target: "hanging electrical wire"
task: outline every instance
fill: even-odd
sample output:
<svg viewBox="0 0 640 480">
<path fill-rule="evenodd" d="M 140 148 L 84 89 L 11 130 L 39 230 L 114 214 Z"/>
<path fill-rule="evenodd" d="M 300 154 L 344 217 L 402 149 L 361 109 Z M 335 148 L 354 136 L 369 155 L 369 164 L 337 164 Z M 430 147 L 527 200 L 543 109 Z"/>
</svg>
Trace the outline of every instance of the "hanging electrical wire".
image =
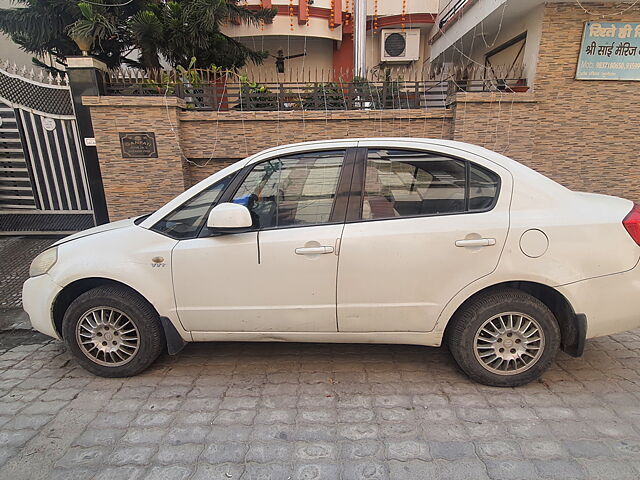
<svg viewBox="0 0 640 480">
<path fill-rule="evenodd" d="M 581 9 L 586 13 L 593 16 L 598 16 L 601 18 L 610 18 L 616 16 L 620 16 L 634 7 L 640 2 L 640 0 L 636 0 L 630 5 L 626 8 L 618 12 L 610 14 L 600 14 L 587 10 L 583 5 L 580 0 L 576 0 L 576 2 Z"/>
</svg>

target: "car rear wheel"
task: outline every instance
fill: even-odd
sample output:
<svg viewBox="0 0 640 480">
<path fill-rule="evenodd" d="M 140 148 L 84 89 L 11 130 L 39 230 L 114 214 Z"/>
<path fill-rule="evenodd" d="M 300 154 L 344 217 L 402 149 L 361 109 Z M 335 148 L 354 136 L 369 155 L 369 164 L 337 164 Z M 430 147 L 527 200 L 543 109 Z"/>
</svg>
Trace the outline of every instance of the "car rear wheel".
<svg viewBox="0 0 640 480">
<path fill-rule="evenodd" d="M 478 296 L 470 301 L 453 318 L 448 337 L 448 346 L 454 358 L 462 370 L 473 380 L 486 385 L 504 387 L 511 387 L 526 384 L 540 377 L 554 359 L 560 345 L 560 332 L 556 318 L 546 305 L 536 298 L 516 289 L 502 289 Z"/>
<path fill-rule="evenodd" d="M 118 286 L 100 286 L 82 294 L 73 301 L 65 313 L 62 325 L 63 338 L 67 346 L 78 362 L 87 370 L 94 374 L 105 377 L 125 377 L 135 375 L 143 371 L 153 363 L 162 351 L 164 345 L 162 328 L 157 313 L 146 300 L 128 289 Z"/>
</svg>

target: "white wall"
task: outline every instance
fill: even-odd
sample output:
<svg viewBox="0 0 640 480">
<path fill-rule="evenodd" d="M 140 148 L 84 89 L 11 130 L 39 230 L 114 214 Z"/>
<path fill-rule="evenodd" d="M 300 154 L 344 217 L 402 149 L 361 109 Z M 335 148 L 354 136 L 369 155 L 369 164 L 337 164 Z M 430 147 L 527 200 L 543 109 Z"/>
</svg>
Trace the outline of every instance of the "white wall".
<svg viewBox="0 0 640 480">
<path fill-rule="evenodd" d="M 342 27 L 338 26 L 331 30 L 327 19 L 312 17 L 309 18 L 309 25 L 299 25 L 297 16 L 293 16 L 293 31 L 291 28 L 291 21 L 289 16 L 281 15 L 277 15 L 271 24 L 265 24 L 262 30 L 258 27 L 251 25 L 244 24 L 238 25 L 226 24 L 222 30 L 225 34 L 236 38 L 252 36 L 265 36 L 278 35 L 329 38 L 339 40 L 342 38 Z"/>
<path fill-rule="evenodd" d="M 380 64 L 381 56 L 381 47 L 382 29 L 378 29 L 378 32 L 367 31 L 366 54 L 366 59 L 367 67 L 370 68 Z M 428 42 L 430 35 L 432 25 L 427 26 L 413 27 L 420 29 L 420 56 L 419 60 L 410 64 L 404 64 L 416 69 L 421 70 L 429 60 L 431 48 Z M 389 66 L 396 66 L 396 63 L 388 63 Z M 397 29 L 395 26 L 390 29 Z"/>
<path fill-rule="evenodd" d="M 498 0 L 482 0 L 478 3 L 485 6 L 481 13 L 474 13 L 475 5 L 460 20 L 466 33 L 453 43 L 455 24 L 450 29 L 445 31 L 445 35 L 434 42 L 431 51 L 431 60 L 440 63 L 468 64 L 485 65 L 485 54 L 507 42 L 522 33 L 527 31 L 527 38 L 523 54 L 524 74 L 529 85 L 533 85 L 534 80 L 541 35 L 544 10 L 544 4 L 538 1 L 520 0 L 509 0 L 506 5 L 497 5 Z M 491 3 L 499 6 L 493 10 L 489 16 L 473 25 L 470 19 L 480 17 L 488 12 L 487 5 Z M 474 15 L 467 18 L 467 14 Z M 442 50 L 443 44 L 447 47 Z"/>
<path fill-rule="evenodd" d="M 9 37 L 3 34 L 0 34 L 0 60 L 7 60 L 11 63 L 15 63 L 19 66 L 26 66 L 30 69 L 32 66 L 31 59 L 33 55 L 27 53 L 20 49 L 18 45 L 13 42 Z M 16 8 L 16 5 L 9 0 L 0 0 L 0 9 Z"/>
<path fill-rule="evenodd" d="M 406 0 L 406 13 L 430 13 L 437 14 L 438 10 L 438 0 Z M 378 0 L 378 15 L 382 16 L 399 15 L 402 13 L 402 0 Z M 374 15 L 375 7 L 374 0 L 367 0 L 367 11 L 368 15 Z M 351 11 L 353 7 L 353 0 L 350 0 Z M 343 9 L 345 4 L 345 0 L 343 0 Z"/>
<path fill-rule="evenodd" d="M 527 32 L 526 42 L 523 54 L 524 74 L 528 81 L 528 85 L 533 85 L 537 63 L 537 59 L 540 43 L 544 10 L 544 5 L 539 5 L 524 15 L 515 20 L 503 25 L 499 32 L 497 30 L 489 33 L 484 37 L 488 45 L 483 42 L 481 38 L 476 38 L 475 46 L 472 52 L 469 56 L 479 63 L 484 65 L 486 53 L 516 37 L 523 32 Z"/>
<path fill-rule="evenodd" d="M 288 82 L 290 73 L 294 75 L 293 81 L 295 81 L 296 72 L 311 72 L 313 77 L 317 68 L 319 77 L 323 70 L 328 73 L 332 69 L 333 61 L 333 40 L 312 37 L 302 38 L 298 36 L 255 36 L 240 38 L 241 42 L 255 50 L 269 51 L 272 55 L 277 55 L 277 50 L 282 49 L 285 56 L 303 53 L 306 47 L 307 56 L 288 60 L 285 61 L 285 69 L 289 74 L 284 75 L 276 73 L 275 59 L 271 57 L 265 60 L 262 65 L 256 66 L 249 62 L 243 70 L 250 72 L 251 79 L 277 79 Z"/>
</svg>

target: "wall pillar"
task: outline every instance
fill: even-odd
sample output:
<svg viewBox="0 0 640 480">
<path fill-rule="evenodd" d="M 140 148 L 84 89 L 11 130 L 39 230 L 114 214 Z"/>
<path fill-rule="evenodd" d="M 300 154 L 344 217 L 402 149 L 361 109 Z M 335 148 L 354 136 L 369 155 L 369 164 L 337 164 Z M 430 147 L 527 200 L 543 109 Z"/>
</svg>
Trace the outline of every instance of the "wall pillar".
<svg viewBox="0 0 640 480">
<path fill-rule="evenodd" d="M 174 97 L 130 97 L 126 96 L 110 97 L 85 96 L 82 100 L 84 105 L 90 109 L 95 129 L 97 151 L 101 160 L 104 188 L 110 219 L 115 220 L 152 212 L 185 190 L 189 185 L 185 178 L 188 174 L 186 165 L 180 144 L 180 123 L 179 114 L 185 106 L 184 100 Z M 135 138 L 135 134 L 148 138 L 155 137 L 156 152 L 145 151 L 134 153 L 124 148 L 121 139 L 123 135 L 127 139 Z"/>
<path fill-rule="evenodd" d="M 340 80 L 348 82 L 352 81 L 354 75 L 354 71 L 353 67 L 354 63 L 354 53 L 353 34 L 344 32 L 343 33 L 342 41 L 338 42 L 334 42 L 333 55 L 333 61 L 334 81 L 340 81 Z"/>
<path fill-rule="evenodd" d="M 99 160 L 93 141 L 94 137 L 94 131 L 91 116 L 88 108 L 82 104 L 82 97 L 88 95 L 103 95 L 105 82 L 104 73 L 108 69 L 104 63 L 92 57 L 85 56 L 81 57 L 67 57 L 67 74 L 82 147 L 85 166 L 94 214 L 95 222 L 99 225 L 109 222 L 109 218 L 106 203 Z"/>
</svg>

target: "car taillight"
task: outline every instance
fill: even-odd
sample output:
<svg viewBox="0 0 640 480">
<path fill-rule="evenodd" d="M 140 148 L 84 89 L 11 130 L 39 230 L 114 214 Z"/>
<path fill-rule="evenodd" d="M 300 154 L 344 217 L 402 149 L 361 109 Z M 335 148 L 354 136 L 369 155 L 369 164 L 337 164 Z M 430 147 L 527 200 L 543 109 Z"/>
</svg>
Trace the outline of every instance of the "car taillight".
<svg viewBox="0 0 640 480">
<path fill-rule="evenodd" d="M 636 243 L 640 246 L 640 205 L 634 203 L 634 206 L 630 213 L 627 215 L 623 221 L 624 226 Z"/>
</svg>

